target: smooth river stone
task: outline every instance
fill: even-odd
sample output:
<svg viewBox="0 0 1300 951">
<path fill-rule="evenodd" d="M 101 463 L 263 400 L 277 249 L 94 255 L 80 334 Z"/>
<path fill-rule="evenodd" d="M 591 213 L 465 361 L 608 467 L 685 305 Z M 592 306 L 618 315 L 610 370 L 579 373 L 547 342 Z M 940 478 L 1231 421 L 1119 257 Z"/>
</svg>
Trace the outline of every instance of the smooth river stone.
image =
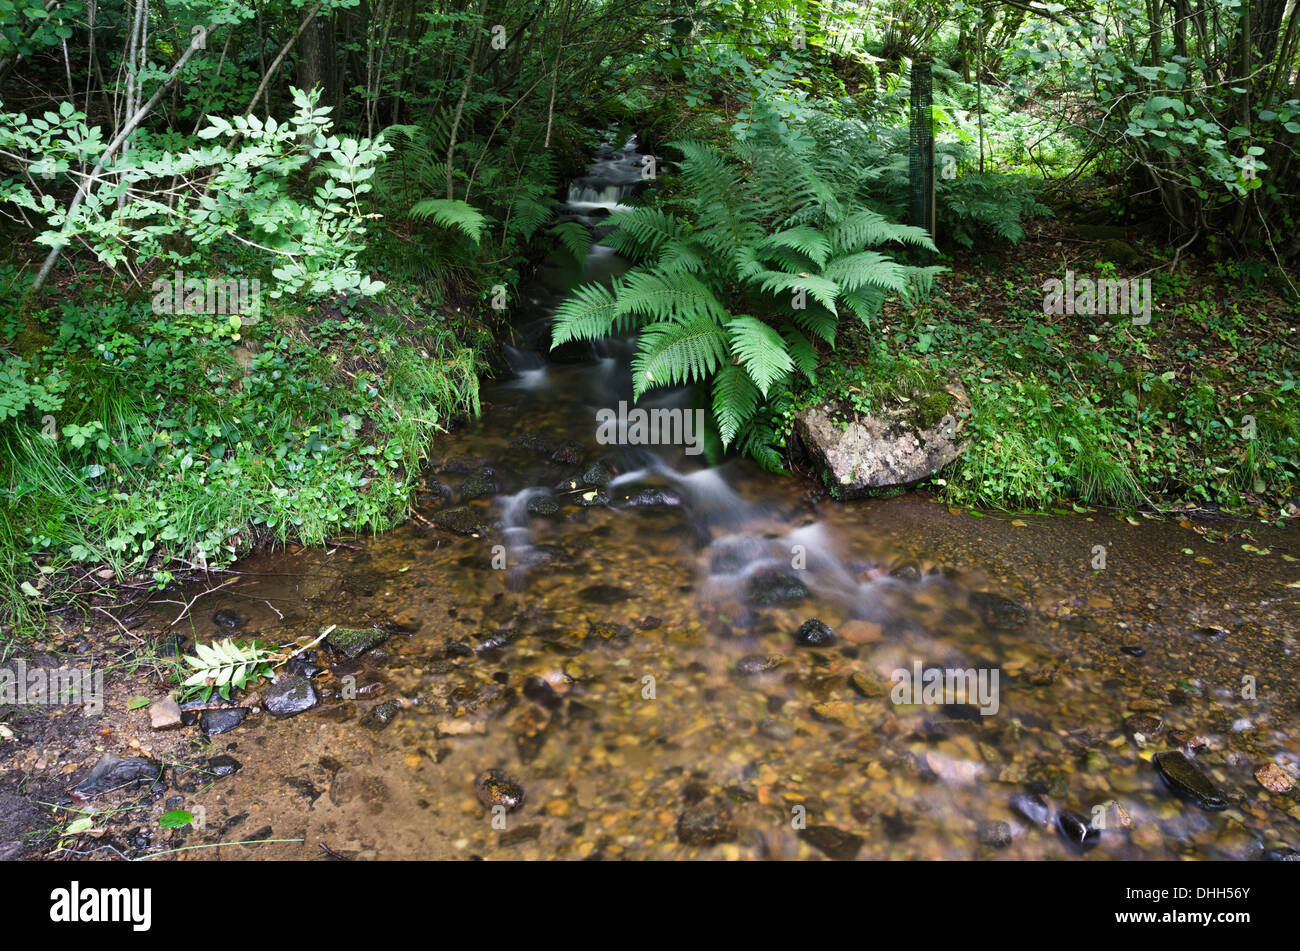
<svg viewBox="0 0 1300 951">
<path fill-rule="evenodd" d="M 1155 755 L 1153 761 L 1158 773 L 1173 792 L 1180 797 L 1194 803 L 1204 809 L 1215 811 L 1225 809 L 1228 803 L 1223 792 L 1180 751 L 1164 751 Z"/>
</svg>

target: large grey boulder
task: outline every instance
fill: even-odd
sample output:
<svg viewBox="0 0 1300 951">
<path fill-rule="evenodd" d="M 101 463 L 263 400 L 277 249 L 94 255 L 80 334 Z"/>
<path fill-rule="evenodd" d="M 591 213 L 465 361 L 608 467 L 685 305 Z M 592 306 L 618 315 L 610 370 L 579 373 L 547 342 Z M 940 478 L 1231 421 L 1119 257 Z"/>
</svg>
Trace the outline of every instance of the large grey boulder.
<svg viewBox="0 0 1300 951">
<path fill-rule="evenodd" d="M 914 395 L 909 401 L 895 404 L 870 414 L 856 412 L 846 404 L 822 403 L 803 409 L 796 418 L 795 428 L 815 467 L 838 492 L 841 498 L 850 499 L 888 488 L 910 486 L 930 476 L 959 457 L 965 448 L 961 438 L 970 409 L 969 395 L 961 384 L 955 381 L 942 390 Z"/>
</svg>

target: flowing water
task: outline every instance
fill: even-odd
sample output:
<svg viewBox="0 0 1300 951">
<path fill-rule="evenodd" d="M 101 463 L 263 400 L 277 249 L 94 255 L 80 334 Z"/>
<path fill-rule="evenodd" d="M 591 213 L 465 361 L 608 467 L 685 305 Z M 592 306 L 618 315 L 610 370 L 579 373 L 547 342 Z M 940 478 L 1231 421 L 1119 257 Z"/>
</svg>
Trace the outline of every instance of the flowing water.
<svg viewBox="0 0 1300 951">
<path fill-rule="evenodd" d="M 258 857 L 322 858 L 321 848 L 358 858 L 860 857 L 865 858 L 1250 858 L 1300 845 L 1300 797 L 1264 789 L 1254 771 L 1272 762 L 1289 776 L 1299 768 L 1295 566 L 1279 554 L 1296 549 L 1294 534 L 1265 535 L 1266 557 L 1170 523 L 1094 516 L 974 517 L 920 494 L 844 504 L 817 500 L 804 484 L 736 462 L 714 469 L 679 447 L 598 444 L 595 413 L 629 399 L 628 341 L 547 350 L 548 314 L 574 275 L 557 263 L 534 287 L 510 357 L 511 377 L 483 388 L 483 418 L 439 441 L 417 509 L 421 518 L 350 548 L 256 556 L 239 564 L 240 580 L 199 603 L 246 617 L 238 636 L 306 640 L 326 625 L 383 626 L 395 633 L 353 662 L 322 651 L 321 706 L 289 720 L 257 715 L 210 745 L 241 760 L 244 769 L 192 797 L 208 820 L 187 844 L 271 837 L 305 842 L 259 846 Z M 595 228 L 640 183 L 640 155 L 606 144 L 586 178 L 574 183 L 567 212 Z M 894 672 L 916 666 L 981 672 L 990 691 L 965 703 L 895 703 Z M 1214 812 L 1172 795 L 1150 761 L 1158 750 L 1184 750 L 1228 801 Z M 524 791 L 518 808 L 494 811 L 476 796 L 476 777 L 496 769 Z M 1100 829 L 1085 851 L 1069 843 L 1051 819 L 1068 809 Z M 833 645 L 802 646 L 795 634 L 812 617 L 836 632 Z M 627 265 L 597 248 L 582 267 L 587 278 L 605 278 Z M 238 848 L 184 852 L 183 858 L 247 858 Z M 664 409 L 685 407 L 681 393 L 643 402 Z"/>
</svg>

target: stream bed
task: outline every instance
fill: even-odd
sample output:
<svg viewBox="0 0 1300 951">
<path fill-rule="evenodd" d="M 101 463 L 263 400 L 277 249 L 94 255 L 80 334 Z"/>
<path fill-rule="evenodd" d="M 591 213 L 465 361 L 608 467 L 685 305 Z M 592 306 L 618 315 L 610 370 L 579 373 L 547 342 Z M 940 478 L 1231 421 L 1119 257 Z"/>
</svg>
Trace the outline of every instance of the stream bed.
<svg viewBox="0 0 1300 951">
<path fill-rule="evenodd" d="M 630 399 L 628 340 L 547 354 L 548 316 L 570 276 L 555 266 L 530 291 L 507 378 L 483 387 L 483 417 L 438 441 L 413 521 L 351 547 L 254 556 L 236 566 L 239 580 L 197 603 L 195 635 L 305 642 L 326 626 L 383 627 L 389 638 L 352 660 L 322 649 L 312 683 L 322 702 L 296 717 L 257 714 L 209 741 L 209 753 L 235 757 L 243 768 L 188 797 L 207 819 L 183 844 L 269 838 L 300 841 L 188 851 L 179 858 L 899 858 L 1284 858 L 1300 847 L 1300 794 L 1268 789 L 1300 774 L 1300 665 L 1297 661 L 1297 569 L 1278 554 L 1299 550 L 1293 533 L 1252 526 L 1271 556 L 1208 540 L 1176 522 L 1091 515 L 1036 517 L 955 512 L 924 494 L 837 504 L 800 482 L 739 461 L 714 469 L 679 447 L 598 444 L 595 414 Z M 596 227 L 639 182 L 639 154 L 607 144 L 571 193 L 569 216 Z M 957 703 L 897 694 L 897 671 L 975 671 L 986 692 Z M 625 264 L 598 247 L 584 265 L 587 278 L 614 274 Z M 680 410 L 682 394 L 656 395 L 641 405 Z M 208 621 L 238 617 L 235 632 Z"/>
</svg>

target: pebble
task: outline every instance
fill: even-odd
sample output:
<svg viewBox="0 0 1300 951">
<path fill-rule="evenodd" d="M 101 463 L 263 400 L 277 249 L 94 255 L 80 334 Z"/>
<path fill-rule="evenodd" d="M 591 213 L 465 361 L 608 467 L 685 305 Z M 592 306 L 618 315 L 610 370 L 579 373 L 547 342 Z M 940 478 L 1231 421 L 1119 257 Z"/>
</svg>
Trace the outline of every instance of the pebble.
<svg viewBox="0 0 1300 951">
<path fill-rule="evenodd" d="M 985 820 L 980 823 L 978 829 L 978 840 L 985 845 L 1000 849 L 1009 846 L 1012 840 L 1012 831 L 1009 823 L 999 820 Z"/>
<path fill-rule="evenodd" d="M 1067 842 L 1080 851 L 1086 851 L 1094 847 L 1100 840 L 1101 835 L 1100 830 L 1093 828 L 1083 816 L 1071 810 L 1062 809 L 1057 816 L 1057 828 L 1059 833 Z"/>
<path fill-rule="evenodd" d="M 795 634 L 794 639 L 796 645 L 807 647 L 827 647 L 836 643 L 836 637 L 831 628 L 819 619 L 811 618 L 803 623 Z"/>
<path fill-rule="evenodd" d="M 512 812 L 523 804 L 526 795 L 523 787 L 499 769 L 489 769 L 475 778 L 474 787 L 475 794 L 480 804 L 489 809 L 502 805 L 506 812 Z"/>
</svg>

